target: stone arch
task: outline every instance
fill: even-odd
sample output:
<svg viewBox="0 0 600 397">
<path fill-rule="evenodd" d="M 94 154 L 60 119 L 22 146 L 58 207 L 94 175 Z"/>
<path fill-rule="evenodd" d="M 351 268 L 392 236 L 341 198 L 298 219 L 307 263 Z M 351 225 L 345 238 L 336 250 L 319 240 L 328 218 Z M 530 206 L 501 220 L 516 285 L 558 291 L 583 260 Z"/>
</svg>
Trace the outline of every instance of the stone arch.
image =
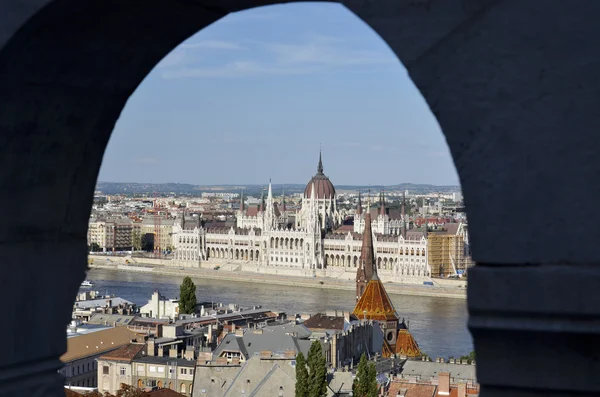
<svg viewBox="0 0 600 397">
<path fill-rule="evenodd" d="M 534 228 L 547 222 L 547 213 L 560 213 L 570 192 L 578 191 L 578 214 L 595 214 L 597 190 L 587 182 L 600 172 L 600 164 L 595 159 L 600 147 L 600 138 L 594 134 L 600 124 L 593 95 L 600 87 L 596 74 L 588 65 L 597 63 L 596 41 L 579 39 L 599 37 L 600 5 L 592 0 L 575 7 L 563 1 L 528 2 L 449 0 L 445 2 L 382 0 L 378 2 L 348 1 L 344 3 L 384 38 L 406 66 L 412 78 L 432 106 L 455 159 L 467 200 L 474 259 L 481 264 L 470 271 L 470 305 L 477 304 L 470 326 L 475 340 L 483 391 L 508 396 L 516 390 L 572 390 L 597 393 L 593 373 L 576 382 L 551 367 L 551 360 L 528 360 L 536 351 L 552 353 L 551 347 L 577 341 L 571 334 L 554 332 L 545 325 L 532 330 L 520 320 L 523 313 L 534 316 L 553 314 L 568 328 L 568 313 L 580 314 L 578 299 L 595 293 L 593 286 L 565 292 L 562 302 L 573 310 L 562 310 L 551 300 L 540 302 L 528 299 L 525 293 L 540 297 L 549 284 L 559 287 L 567 277 L 592 284 L 595 279 L 573 264 L 596 263 L 600 258 L 594 247 L 595 233 L 582 239 L 580 229 L 594 230 L 595 216 L 576 215 L 569 223 L 557 218 L 545 231 Z M 0 140 L 0 191 L 12 191 L 0 199 L 5 208 L 12 208 L 0 227 L 1 251 L 7 259 L 5 271 L 14 277 L 1 293 L 5 300 L 24 301 L 28 280 L 43 277 L 47 286 L 62 285 L 39 295 L 52 298 L 56 304 L 48 308 L 45 301 L 31 301 L 32 308 L 45 314 L 30 322 L 32 332 L 17 329 L 21 315 L 11 309 L 6 314 L 11 325 L 5 330 L 14 347 L 0 357 L 0 367 L 26 368 L 46 358 L 24 395 L 64 395 L 57 372 L 59 356 L 66 350 L 64 327 L 69 320 L 72 301 L 85 274 L 87 216 L 103 151 L 123 104 L 151 68 L 182 40 L 230 12 L 275 2 L 234 0 L 215 6 L 213 1 L 167 2 L 160 0 L 137 2 L 50 0 L 31 0 L 23 7 L 12 8 L 12 2 L 0 3 Z M 563 355 L 575 373 L 584 373 L 595 352 L 591 350 Z M 35 211 L 27 212 L 27 204 L 40 195 L 58 203 L 52 212 L 39 217 Z M 519 359 L 528 373 L 521 377 L 509 377 L 510 370 L 493 359 L 500 356 Z M 486 316 L 504 315 L 512 335 L 487 325 Z M 32 331 L 46 325 L 47 339 L 30 349 L 21 342 L 33 339 Z M 530 211 L 519 217 L 510 217 L 531 200 L 544 201 L 543 211 Z M 43 255 L 66 257 L 48 271 L 38 262 Z M 506 269 L 485 264 L 554 264 Z M 487 227 L 490 212 L 505 221 L 493 228 Z M 525 352 L 513 344 L 515 332 L 524 339 Z M 505 294 L 503 278 L 520 284 Z M 478 296 L 497 295 L 490 307 Z M 11 386 L 20 375 L 18 369 L 4 384 Z M 582 92 L 575 107 L 572 94 Z M 527 284 L 529 279 L 544 280 L 536 285 Z M 495 373 L 486 373 L 490 365 L 495 365 Z M 521 302 L 517 310 L 511 302 Z"/>
</svg>

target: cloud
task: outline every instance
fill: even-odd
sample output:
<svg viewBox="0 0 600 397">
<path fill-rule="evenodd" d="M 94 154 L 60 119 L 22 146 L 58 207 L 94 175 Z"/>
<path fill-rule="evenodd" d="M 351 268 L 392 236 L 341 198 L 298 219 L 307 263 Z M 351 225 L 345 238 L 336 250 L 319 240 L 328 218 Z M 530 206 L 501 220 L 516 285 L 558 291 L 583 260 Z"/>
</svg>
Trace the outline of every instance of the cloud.
<svg viewBox="0 0 600 397">
<path fill-rule="evenodd" d="M 387 54 L 383 52 L 354 48 L 345 40 L 337 37 L 318 35 L 314 35 L 302 43 L 287 43 L 267 42 L 252 40 L 245 40 L 243 45 L 230 41 L 206 40 L 184 44 L 177 49 L 182 52 L 197 49 L 209 49 L 234 51 L 249 50 L 252 58 L 239 58 L 239 53 L 234 60 L 230 56 L 223 58 L 213 58 L 217 60 L 223 59 L 224 64 L 215 66 L 210 66 L 199 60 L 195 62 L 190 61 L 191 55 L 173 53 L 173 59 L 166 58 L 160 65 L 164 70 L 161 76 L 166 79 L 197 78 L 223 78 L 244 77 L 260 75 L 295 75 L 313 73 L 334 68 L 353 67 L 390 64 L 399 62 L 392 53 Z"/>
<path fill-rule="evenodd" d="M 204 67 L 180 68 L 163 72 L 162 77 L 166 79 L 191 78 L 194 77 L 200 78 L 215 77 L 244 77 L 263 74 L 274 75 L 282 75 L 305 74 L 315 71 L 315 68 L 305 67 L 296 67 L 296 68 L 272 66 L 267 66 L 261 63 L 253 61 L 236 61 L 224 65 L 221 67 Z"/>
<path fill-rule="evenodd" d="M 280 43 L 262 43 L 276 58 L 278 62 L 285 64 L 318 64 L 328 66 L 361 65 L 388 64 L 394 62 L 398 62 L 392 54 L 386 54 L 376 51 L 365 50 L 352 48 L 342 39 L 332 37 L 318 36 L 317 39 L 307 43 L 298 44 Z"/>
<path fill-rule="evenodd" d="M 229 50 L 241 50 L 245 48 L 234 42 L 214 40 L 202 40 L 202 41 L 191 43 L 184 43 L 179 47 L 185 49 L 206 49 Z"/>
<path fill-rule="evenodd" d="M 144 165 L 157 164 L 159 163 L 158 159 L 149 157 L 145 157 L 147 158 L 135 158 L 133 162 L 137 164 Z"/>
</svg>

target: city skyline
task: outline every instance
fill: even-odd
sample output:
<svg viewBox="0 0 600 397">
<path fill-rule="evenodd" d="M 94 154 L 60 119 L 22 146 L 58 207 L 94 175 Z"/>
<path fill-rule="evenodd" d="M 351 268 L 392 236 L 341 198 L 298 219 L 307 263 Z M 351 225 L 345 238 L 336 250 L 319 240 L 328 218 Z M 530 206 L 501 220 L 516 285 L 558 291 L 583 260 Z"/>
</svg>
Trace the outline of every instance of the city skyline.
<svg viewBox="0 0 600 397">
<path fill-rule="evenodd" d="M 159 63 L 130 98 L 117 123 L 106 152 L 98 180 L 109 182 L 168 183 L 188 183 L 198 185 L 236 184 L 262 184 L 270 178 L 281 183 L 305 183 L 316 171 L 319 147 L 322 147 L 325 173 L 337 185 L 380 185 L 404 183 L 443 185 L 459 185 L 457 174 L 444 138 L 433 115 L 401 64 L 380 37 L 349 11 L 341 5 L 304 3 L 262 7 L 229 15 L 186 40 Z"/>
</svg>

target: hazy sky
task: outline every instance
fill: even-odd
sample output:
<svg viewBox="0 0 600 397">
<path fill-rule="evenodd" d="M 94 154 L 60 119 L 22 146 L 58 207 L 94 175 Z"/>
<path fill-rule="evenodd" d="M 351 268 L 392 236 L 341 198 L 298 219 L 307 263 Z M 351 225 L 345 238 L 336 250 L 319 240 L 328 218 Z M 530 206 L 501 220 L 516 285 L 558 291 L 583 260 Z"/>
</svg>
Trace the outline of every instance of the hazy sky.
<svg viewBox="0 0 600 397">
<path fill-rule="evenodd" d="M 406 182 L 441 184 L 458 184 L 458 179 L 444 138 L 435 119 L 401 64 L 380 37 L 348 10 L 337 4 L 302 3 L 264 7 L 229 15 L 191 37 L 162 60 L 132 95 L 123 111 L 110 140 L 99 177 L 100 181 L 209 184 L 266 183 L 271 177 L 274 183 L 306 183 L 315 172 L 321 143 L 325 172 L 335 184 L 394 184 Z"/>
</svg>

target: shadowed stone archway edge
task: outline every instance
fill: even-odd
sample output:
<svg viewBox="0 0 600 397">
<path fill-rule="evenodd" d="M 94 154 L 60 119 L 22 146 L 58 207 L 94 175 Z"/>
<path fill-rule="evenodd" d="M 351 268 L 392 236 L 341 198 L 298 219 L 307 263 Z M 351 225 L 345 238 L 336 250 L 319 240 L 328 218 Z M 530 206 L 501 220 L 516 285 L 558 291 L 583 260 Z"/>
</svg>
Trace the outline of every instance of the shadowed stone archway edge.
<svg viewBox="0 0 600 397">
<path fill-rule="evenodd" d="M 473 336 L 477 357 L 477 374 L 479 382 L 483 385 L 482 395 L 490 396 L 510 395 L 569 395 L 580 393 L 597 395 L 600 391 L 600 383 L 596 375 L 600 370 L 600 361 L 593 357 L 600 357 L 600 346 L 597 342 L 600 331 L 600 295 L 597 290 L 600 283 L 600 266 L 588 265 L 524 265 L 518 266 L 478 265 L 470 271 L 468 288 L 469 328 Z"/>
<path fill-rule="evenodd" d="M 577 392 L 598 390 L 596 348 L 584 346 L 596 333 L 597 312 L 581 302 L 596 302 L 592 282 L 552 295 L 546 289 L 558 288 L 560 279 L 573 283 L 598 277 L 593 269 L 542 266 L 517 268 L 520 263 L 599 263 L 597 201 L 600 185 L 593 182 L 600 173 L 600 114 L 597 110 L 600 81 L 597 77 L 600 42 L 600 1 L 582 0 L 577 7 L 560 0 L 378 0 L 350 0 L 343 3 L 381 35 L 405 65 L 443 129 L 461 180 L 469 217 L 474 259 L 481 263 L 506 263 L 509 268 L 481 266 L 471 270 L 469 288 L 470 327 L 477 348 L 478 374 L 484 397 L 499 395 L 547 395 L 549 389 Z M 25 3 L 0 0 L 0 204 L 7 210 L 0 225 L 0 252 L 5 277 L 0 278 L 5 324 L 0 330 L 4 346 L 0 359 L 0 395 L 61 395 L 60 379 L 50 367 L 29 378 L 20 368 L 34 368 L 40 361 L 53 363 L 65 350 L 65 331 L 74 297 L 86 267 L 86 231 L 95 183 L 105 147 L 117 119 L 129 95 L 160 60 L 183 40 L 229 12 L 274 3 L 270 1 L 230 0 L 133 0 L 125 2 L 114 0 L 30 0 Z M 563 374 L 556 373 L 557 358 L 580 361 L 572 366 L 562 364 Z M 564 211 L 568 204 L 577 209 L 575 213 Z"/>
</svg>

